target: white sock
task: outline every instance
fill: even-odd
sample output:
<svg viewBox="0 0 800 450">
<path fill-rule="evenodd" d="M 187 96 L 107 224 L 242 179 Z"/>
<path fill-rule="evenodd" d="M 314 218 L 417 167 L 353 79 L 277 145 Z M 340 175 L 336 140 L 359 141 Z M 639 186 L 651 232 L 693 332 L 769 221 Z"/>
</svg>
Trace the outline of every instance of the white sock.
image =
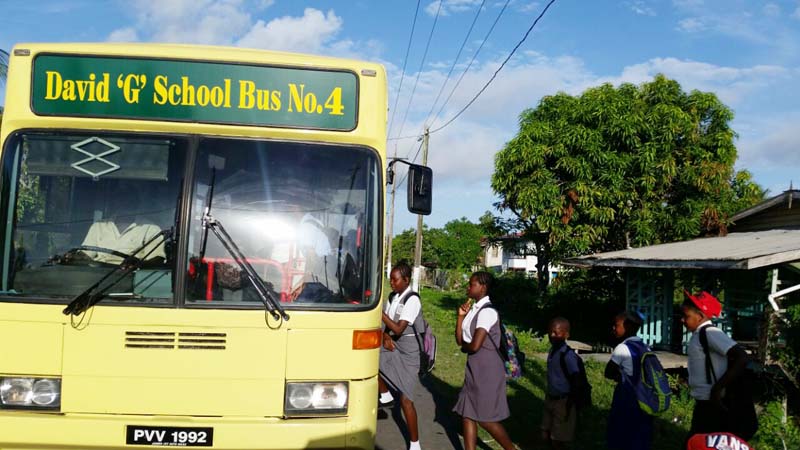
<svg viewBox="0 0 800 450">
<path fill-rule="evenodd" d="M 388 392 L 381 393 L 380 396 L 380 403 L 388 403 L 392 401 L 394 399 L 391 393 L 387 391 Z"/>
<path fill-rule="evenodd" d="M 411 441 L 409 446 L 409 450 L 421 450 L 421 445 L 420 447 L 419 441 Z"/>
</svg>

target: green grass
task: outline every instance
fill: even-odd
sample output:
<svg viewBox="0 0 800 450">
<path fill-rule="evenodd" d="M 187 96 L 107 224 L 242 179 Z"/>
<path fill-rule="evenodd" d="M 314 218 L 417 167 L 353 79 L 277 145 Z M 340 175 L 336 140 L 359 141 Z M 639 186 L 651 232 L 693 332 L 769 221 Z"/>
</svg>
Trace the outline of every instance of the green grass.
<svg viewBox="0 0 800 450">
<path fill-rule="evenodd" d="M 546 449 L 539 441 L 539 426 L 541 422 L 544 391 L 546 384 L 546 361 L 538 356 L 547 351 L 549 344 L 529 330 L 520 330 L 510 327 L 518 336 L 521 349 L 528 355 L 522 380 L 508 385 L 508 399 L 512 416 L 503 423 L 515 443 L 522 449 Z M 431 383 L 434 389 L 454 404 L 457 393 L 463 382 L 466 357 L 457 346 L 453 337 L 457 307 L 466 299 L 462 293 L 449 293 L 426 290 L 422 293 L 424 314 L 438 337 L 437 363 L 431 378 Z M 605 437 L 606 419 L 610 407 L 614 384 L 603 377 L 604 364 L 587 362 L 587 374 L 593 387 L 593 405 L 581 413 L 573 449 L 588 450 L 605 449 Z M 674 401 L 670 410 L 656 420 L 653 450 L 673 450 L 680 449 L 687 432 L 691 417 L 692 402 L 684 388 Z M 481 430 L 481 438 L 489 448 L 499 448 L 491 439 L 489 435 Z"/>
</svg>

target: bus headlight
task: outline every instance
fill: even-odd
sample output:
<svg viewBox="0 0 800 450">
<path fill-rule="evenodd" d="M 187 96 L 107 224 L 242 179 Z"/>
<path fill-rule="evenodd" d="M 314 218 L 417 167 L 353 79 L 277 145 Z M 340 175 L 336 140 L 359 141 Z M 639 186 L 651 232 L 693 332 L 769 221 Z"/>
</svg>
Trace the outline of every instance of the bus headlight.
<svg viewBox="0 0 800 450">
<path fill-rule="evenodd" d="M 10 377 L 2 377 L 0 380 L 0 407 L 7 408 L 29 408 L 58 409 L 60 406 L 61 380 L 57 378 Z"/>
<path fill-rule="evenodd" d="M 343 382 L 290 382 L 286 383 L 284 410 L 285 416 L 334 415 L 347 414 L 349 383 Z"/>
</svg>

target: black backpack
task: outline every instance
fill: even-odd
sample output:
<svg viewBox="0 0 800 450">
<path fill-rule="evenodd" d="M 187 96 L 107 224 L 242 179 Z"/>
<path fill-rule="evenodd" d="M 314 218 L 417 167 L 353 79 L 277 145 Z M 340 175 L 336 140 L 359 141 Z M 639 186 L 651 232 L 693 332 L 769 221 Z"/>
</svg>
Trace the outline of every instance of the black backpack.
<svg viewBox="0 0 800 450">
<path fill-rule="evenodd" d="M 571 402 L 576 408 L 581 409 L 591 406 L 592 400 L 591 394 L 592 388 L 588 380 L 583 360 L 572 348 L 567 345 L 565 350 L 561 352 L 560 361 L 562 372 L 570 384 L 570 389 L 569 398 Z M 577 358 L 578 366 L 577 383 L 573 384 L 572 377 L 570 377 L 566 362 L 567 352 L 573 352 Z"/>
<path fill-rule="evenodd" d="M 748 366 L 740 376 L 731 380 L 726 388 L 726 393 L 722 400 L 723 404 L 727 407 L 728 413 L 724 419 L 727 430 L 719 430 L 733 433 L 745 440 L 751 439 L 758 429 L 758 423 L 753 396 L 753 388 L 755 381 L 755 375 Z M 714 371 L 706 331 L 713 326 L 705 326 L 699 330 L 699 338 L 705 357 L 706 380 L 708 384 L 713 385 L 719 379 Z"/>
</svg>

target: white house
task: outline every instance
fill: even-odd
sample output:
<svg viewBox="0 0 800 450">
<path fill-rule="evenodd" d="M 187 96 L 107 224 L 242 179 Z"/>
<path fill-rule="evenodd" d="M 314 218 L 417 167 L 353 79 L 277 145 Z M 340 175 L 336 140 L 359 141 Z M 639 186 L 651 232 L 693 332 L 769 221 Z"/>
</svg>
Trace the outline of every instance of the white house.
<svg viewBox="0 0 800 450">
<path fill-rule="evenodd" d="M 537 273 L 537 258 L 535 252 L 535 244 L 531 241 L 523 238 L 518 234 L 513 235 L 507 235 L 490 240 L 486 240 L 481 244 L 484 248 L 484 264 L 487 269 L 499 273 L 503 273 L 511 271 L 518 272 L 523 272 L 531 276 Z M 560 268 L 556 266 L 550 268 L 550 280 L 555 278 Z"/>
</svg>

